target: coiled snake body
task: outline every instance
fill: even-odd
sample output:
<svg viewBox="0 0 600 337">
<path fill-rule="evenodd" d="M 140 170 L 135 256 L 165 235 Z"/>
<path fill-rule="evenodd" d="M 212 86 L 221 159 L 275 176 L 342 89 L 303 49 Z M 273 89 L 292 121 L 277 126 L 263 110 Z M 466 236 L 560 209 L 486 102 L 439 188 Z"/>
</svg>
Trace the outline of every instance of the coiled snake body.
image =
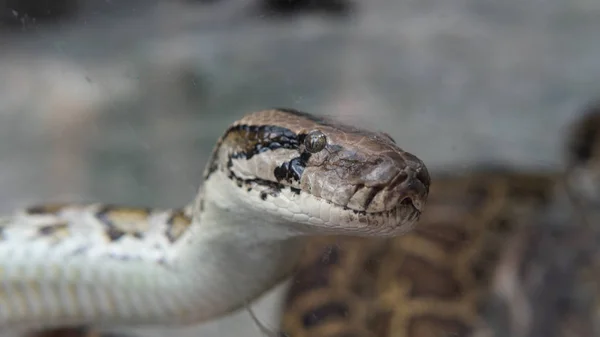
<svg viewBox="0 0 600 337">
<path fill-rule="evenodd" d="M 92 325 L 186 324 L 204 321 L 242 307 L 288 275 L 306 237 L 317 234 L 345 234 L 363 236 L 395 236 L 410 230 L 419 218 L 428 196 L 429 178 L 425 165 L 416 157 L 400 149 L 389 136 L 346 126 L 293 110 L 275 109 L 250 114 L 233 123 L 218 141 L 204 173 L 204 182 L 194 202 L 184 209 L 160 210 L 101 205 L 48 205 L 33 207 L 14 215 L 0 219 L 0 329 Z"/>
</svg>

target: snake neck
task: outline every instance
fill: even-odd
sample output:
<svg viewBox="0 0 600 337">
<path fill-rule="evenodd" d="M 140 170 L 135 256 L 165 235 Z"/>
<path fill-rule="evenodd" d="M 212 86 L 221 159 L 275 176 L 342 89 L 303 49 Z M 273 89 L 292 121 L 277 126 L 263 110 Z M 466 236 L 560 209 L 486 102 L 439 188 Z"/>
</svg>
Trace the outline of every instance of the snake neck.
<svg viewBox="0 0 600 337">
<path fill-rule="evenodd" d="M 234 208 L 233 201 L 229 204 L 218 198 L 219 192 L 204 194 L 201 189 L 193 207 L 193 219 L 190 228 L 174 249 L 177 253 L 172 262 L 178 273 L 187 284 L 184 288 L 197 290 L 185 291 L 189 294 L 195 294 L 196 300 L 195 308 L 206 308 L 210 316 L 200 313 L 200 318 L 193 314 L 184 320 L 190 323 L 201 321 L 234 311 L 251 302 L 273 287 L 287 278 L 293 270 L 304 247 L 306 236 L 300 235 L 288 226 L 271 221 L 260 220 L 257 215 Z"/>
<path fill-rule="evenodd" d="M 272 201 L 260 202 L 251 198 L 246 190 L 238 187 L 235 182 L 228 178 L 226 172 L 219 171 L 212 174 L 199 189 L 192 211 L 194 221 L 202 233 L 202 237 L 209 240 L 224 241 L 232 240 L 241 246 L 266 246 L 279 243 L 290 239 L 313 234 L 302 225 L 285 218 L 281 214 L 291 211 L 285 209 L 275 197 Z M 279 207 L 283 209 L 277 216 L 267 212 L 266 207 Z M 281 193 L 278 198 L 286 199 L 285 194 Z"/>
</svg>

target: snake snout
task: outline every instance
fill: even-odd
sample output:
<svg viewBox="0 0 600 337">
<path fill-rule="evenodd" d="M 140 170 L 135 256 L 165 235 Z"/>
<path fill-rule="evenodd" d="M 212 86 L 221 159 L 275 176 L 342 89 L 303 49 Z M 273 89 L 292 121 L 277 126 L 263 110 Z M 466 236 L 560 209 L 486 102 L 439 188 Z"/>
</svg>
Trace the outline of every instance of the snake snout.
<svg viewBox="0 0 600 337">
<path fill-rule="evenodd" d="M 398 176 L 393 179 L 389 186 L 399 195 L 399 204 L 408 206 L 409 205 L 421 212 L 423 212 L 428 196 L 429 188 L 431 180 L 428 171 L 424 165 L 416 168 L 406 167 Z"/>
<path fill-rule="evenodd" d="M 394 167 L 393 175 L 388 172 L 381 172 L 380 177 L 388 176 L 383 180 L 377 181 L 377 185 L 372 181 L 367 181 L 359 186 L 349 200 L 347 206 L 353 209 L 370 213 L 388 212 L 398 208 L 411 212 L 415 210 L 422 213 L 427 200 L 429 187 L 429 176 L 426 170 L 420 168 L 415 168 L 407 166 L 401 169 Z M 369 183 L 374 184 L 369 187 Z"/>
</svg>

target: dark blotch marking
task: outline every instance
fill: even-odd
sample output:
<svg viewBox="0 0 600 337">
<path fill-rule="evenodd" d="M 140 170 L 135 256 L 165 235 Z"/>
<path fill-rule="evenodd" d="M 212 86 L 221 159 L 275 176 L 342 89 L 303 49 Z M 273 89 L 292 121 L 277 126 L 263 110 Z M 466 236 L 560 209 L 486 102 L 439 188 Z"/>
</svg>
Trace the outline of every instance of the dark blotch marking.
<svg viewBox="0 0 600 337">
<path fill-rule="evenodd" d="M 230 154 L 227 166 L 231 167 L 232 163 L 232 159 L 238 159 L 242 158 L 249 159 L 255 155 L 264 152 L 281 148 L 292 149 L 297 149 L 306 135 L 301 137 L 290 130 L 279 126 L 271 125 L 252 126 L 250 125 L 236 125 L 230 127 L 220 139 L 213 152 L 209 162 L 209 168 L 205 176 L 206 180 L 218 167 L 218 158 L 219 150 L 223 143 L 232 138 L 234 144 L 235 152 Z"/>
<path fill-rule="evenodd" d="M 239 187 L 247 186 L 247 188 L 252 188 L 252 186 L 257 185 L 265 186 L 267 188 L 261 192 L 259 196 L 262 200 L 266 200 L 269 195 L 273 196 L 277 196 L 280 192 L 285 186 L 281 184 L 267 180 L 257 178 L 255 179 L 244 179 L 237 177 L 231 170 L 227 178 L 234 180 Z"/>
<path fill-rule="evenodd" d="M 266 200 L 266 199 L 268 196 L 277 197 L 281 191 L 284 187 L 282 186 L 269 186 L 268 188 L 261 192 L 260 196 L 262 200 Z"/>
<path fill-rule="evenodd" d="M 109 215 L 112 210 L 116 208 L 115 206 L 110 206 L 106 205 L 95 215 L 107 228 L 107 234 L 111 241 L 117 241 L 127 233 L 115 227 Z"/>
<path fill-rule="evenodd" d="M 232 158 L 241 158 L 250 159 L 256 154 L 281 148 L 290 149 L 298 149 L 301 142 L 297 134 L 290 130 L 279 126 L 267 125 L 258 126 L 239 125 L 231 127 L 226 134 L 237 133 L 237 137 L 243 140 L 244 150 L 236 152 L 231 155 Z"/>
<path fill-rule="evenodd" d="M 110 240 L 112 241 L 116 241 L 118 240 L 126 234 L 125 232 L 120 230 L 113 227 L 109 227 L 107 231 L 107 234 Z"/>
<path fill-rule="evenodd" d="M 288 169 L 286 168 L 287 164 L 286 166 L 287 163 L 285 163 L 280 166 L 275 168 L 274 170 L 274 174 L 275 178 L 279 181 L 286 179 L 288 176 Z"/>
<path fill-rule="evenodd" d="M 56 223 L 58 224 L 54 224 L 43 226 L 38 229 L 38 233 L 44 236 L 52 235 L 58 231 L 66 229 L 69 225 L 65 223 Z"/>
<path fill-rule="evenodd" d="M 290 161 L 282 164 L 274 169 L 274 175 L 277 180 L 280 181 L 284 180 L 289 182 L 294 181 L 299 181 L 302 175 L 304 170 L 304 166 L 299 162 L 299 158 L 295 158 Z"/>
<path fill-rule="evenodd" d="M 30 215 L 56 215 L 63 209 L 67 207 L 67 204 L 46 204 L 44 205 L 35 205 L 26 209 L 26 213 Z"/>
<path fill-rule="evenodd" d="M 138 238 L 143 238 L 143 233 L 133 228 L 128 230 L 123 228 L 123 224 L 130 224 L 135 226 L 135 222 L 140 220 L 145 221 L 151 211 L 150 209 L 138 208 L 127 208 L 111 205 L 104 205 L 96 214 L 97 219 L 101 221 L 107 229 L 106 231 L 108 236 L 111 241 L 116 241 L 122 238 L 123 236 L 128 234 Z M 125 219 L 120 219 L 120 217 L 125 217 Z M 132 217 L 132 219 L 127 219 L 127 217 Z"/>
<path fill-rule="evenodd" d="M 167 226 L 166 235 L 170 242 L 173 243 L 175 242 L 184 234 L 191 224 L 192 220 L 190 217 L 185 214 L 183 210 L 175 210 L 169 218 L 167 222 L 168 228 Z"/>
<path fill-rule="evenodd" d="M 308 160 L 310 159 L 311 153 L 306 152 L 297 157 L 292 159 L 288 162 L 282 164 L 274 169 L 274 175 L 277 180 L 280 181 L 284 180 L 290 182 L 295 181 L 299 181 L 302 176 Z"/>
<path fill-rule="evenodd" d="M 401 279 L 406 278 L 411 280 L 411 287 L 410 296 L 414 298 L 429 297 L 434 298 L 453 299 L 459 297 L 462 292 L 462 286 L 454 277 L 450 269 L 435 265 L 421 257 L 409 255 L 404 258 L 400 267 L 396 272 L 396 276 Z"/>
<path fill-rule="evenodd" d="M 303 160 L 299 157 L 291 160 L 289 166 L 290 167 L 290 171 L 292 174 L 292 178 L 297 181 L 299 180 L 302 175 L 305 168 L 306 163 L 302 161 Z"/>
<path fill-rule="evenodd" d="M 337 319 L 345 319 L 349 314 L 349 308 L 347 304 L 342 302 L 330 302 L 323 305 L 317 307 L 309 311 L 302 316 L 302 322 L 304 327 L 308 329 L 312 328 L 323 323 L 328 320 Z"/>
<path fill-rule="evenodd" d="M 463 322 L 456 319 L 442 318 L 429 315 L 423 315 L 421 316 L 413 317 L 408 324 L 408 335 L 413 336 L 469 336 L 471 332 L 471 328 Z"/>
</svg>

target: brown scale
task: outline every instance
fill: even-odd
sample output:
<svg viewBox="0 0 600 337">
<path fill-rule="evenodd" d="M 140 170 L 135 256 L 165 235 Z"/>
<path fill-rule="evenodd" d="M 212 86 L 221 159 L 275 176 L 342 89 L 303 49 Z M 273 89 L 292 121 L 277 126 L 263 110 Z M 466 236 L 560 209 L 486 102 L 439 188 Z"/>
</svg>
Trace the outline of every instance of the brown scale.
<svg viewBox="0 0 600 337">
<path fill-rule="evenodd" d="M 351 238 L 329 237 L 315 239 L 309 246 L 289 293 L 282 320 L 282 331 L 290 337 L 370 336 L 383 337 L 430 337 L 467 336 L 480 320 L 479 299 L 486 294 L 492 271 L 500 256 L 501 244 L 520 227 L 520 222 L 533 215 L 549 202 L 555 178 L 552 174 L 500 173 L 493 171 L 482 171 L 451 178 L 433 178 L 428 204 L 420 222 L 412 233 L 392 239 Z M 322 259 L 334 250 L 336 259 Z"/>
<path fill-rule="evenodd" d="M 149 224 L 148 219 L 150 215 L 151 209 L 127 207 L 113 206 L 105 205 L 96 213 L 96 217 L 103 223 L 106 228 L 107 236 L 111 241 L 115 241 L 127 235 L 137 238 L 143 238 L 144 233 L 148 232 Z"/>
<path fill-rule="evenodd" d="M 186 215 L 183 210 L 175 210 L 171 215 L 167 222 L 168 227 L 166 233 L 166 235 L 170 241 L 172 243 L 176 242 L 188 229 L 191 224 L 192 220 L 190 216 Z"/>
</svg>

